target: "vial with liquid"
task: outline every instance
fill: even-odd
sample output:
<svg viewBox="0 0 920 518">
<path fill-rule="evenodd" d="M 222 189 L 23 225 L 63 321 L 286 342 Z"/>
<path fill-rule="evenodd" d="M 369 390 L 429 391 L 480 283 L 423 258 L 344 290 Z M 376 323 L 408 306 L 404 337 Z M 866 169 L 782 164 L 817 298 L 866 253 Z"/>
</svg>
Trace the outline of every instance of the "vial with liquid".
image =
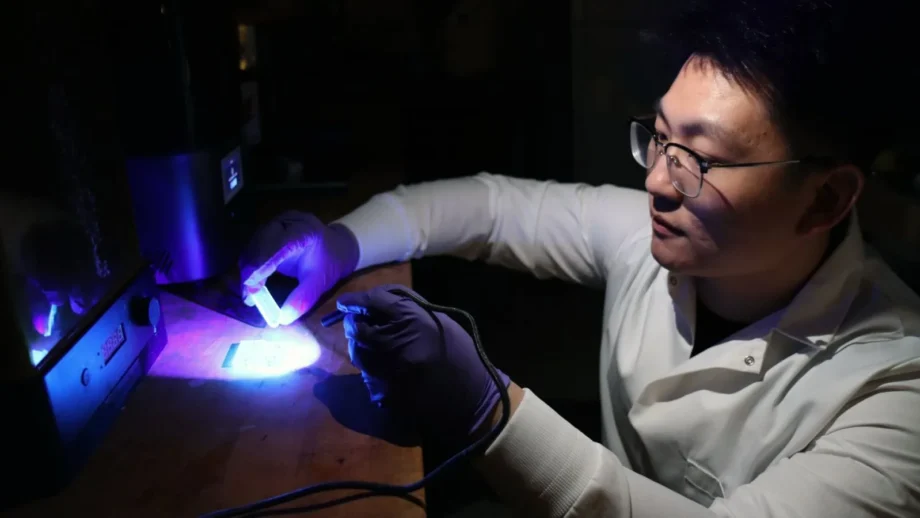
<svg viewBox="0 0 920 518">
<path fill-rule="evenodd" d="M 253 302 L 268 326 L 273 327 L 278 327 L 280 323 L 280 318 L 281 312 L 280 308 L 266 287 L 262 286 L 258 291 L 250 295 Z"/>
</svg>

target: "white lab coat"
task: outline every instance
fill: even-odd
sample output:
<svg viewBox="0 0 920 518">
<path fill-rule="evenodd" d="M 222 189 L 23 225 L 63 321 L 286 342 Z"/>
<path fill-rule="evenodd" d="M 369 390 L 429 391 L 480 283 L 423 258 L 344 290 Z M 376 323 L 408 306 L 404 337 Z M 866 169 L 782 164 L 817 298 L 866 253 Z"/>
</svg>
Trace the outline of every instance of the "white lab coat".
<svg viewBox="0 0 920 518">
<path fill-rule="evenodd" d="M 661 518 L 665 517 L 816 518 L 920 517 L 920 300 L 864 247 L 854 216 L 846 238 L 788 306 L 691 358 L 696 299 L 693 279 L 670 274 L 651 258 L 648 198 L 644 192 L 609 186 L 570 185 L 485 175 L 403 187 L 378 196 L 340 221 L 357 235 L 361 252 L 359 267 L 435 254 L 452 254 L 533 272 L 538 277 L 555 277 L 606 288 L 604 327 L 599 366 L 605 446 L 591 442 L 529 391 L 509 424 L 481 459 L 498 491 L 532 516 Z"/>
</svg>

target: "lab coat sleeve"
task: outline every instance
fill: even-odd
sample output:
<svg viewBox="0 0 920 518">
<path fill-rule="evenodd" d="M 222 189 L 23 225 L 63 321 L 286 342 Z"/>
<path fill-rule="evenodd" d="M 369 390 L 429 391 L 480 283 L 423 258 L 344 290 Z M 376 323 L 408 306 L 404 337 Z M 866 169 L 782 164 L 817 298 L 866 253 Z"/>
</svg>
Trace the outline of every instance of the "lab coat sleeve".
<svg viewBox="0 0 920 518">
<path fill-rule="evenodd" d="M 350 229 L 358 239 L 360 251 L 358 268 L 430 255 L 448 254 L 470 259 L 483 259 L 491 263 L 531 272 L 540 278 L 555 277 L 585 284 L 600 282 L 606 277 L 607 266 L 623 243 L 639 231 L 648 229 L 647 194 L 640 191 L 612 186 L 595 187 L 582 184 L 562 184 L 481 173 L 475 176 L 402 186 L 390 192 L 375 196 L 364 205 L 338 221 Z"/>
<path fill-rule="evenodd" d="M 675 516 L 686 518 L 803 518 L 829 517 L 870 518 L 881 516 L 903 518 L 920 516 L 920 418 L 920 382 L 915 380 L 890 382 L 852 403 L 808 450 L 779 461 L 746 486 L 741 486 L 726 498 L 716 500 L 709 509 L 625 468 L 612 453 L 580 433 L 529 391 L 504 430 L 479 461 L 482 472 L 503 499 L 531 516 L 562 517 L 657 518 Z"/>
</svg>

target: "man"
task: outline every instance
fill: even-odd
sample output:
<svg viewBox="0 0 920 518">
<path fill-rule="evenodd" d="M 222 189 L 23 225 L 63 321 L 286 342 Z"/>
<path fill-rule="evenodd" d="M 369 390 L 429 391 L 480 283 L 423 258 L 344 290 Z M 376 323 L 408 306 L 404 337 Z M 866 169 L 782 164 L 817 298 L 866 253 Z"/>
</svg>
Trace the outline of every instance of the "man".
<svg viewBox="0 0 920 518">
<path fill-rule="evenodd" d="M 488 175 L 403 187 L 378 196 L 330 227 L 305 214 L 287 214 L 259 234 L 243 262 L 245 291 L 254 290 L 275 270 L 299 278 L 301 283 L 283 307 L 285 324 L 305 313 L 323 292 L 356 268 L 436 254 L 453 254 L 606 288 L 600 367 L 604 446 L 592 442 L 527 390 L 502 377 L 509 389 L 511 419 L 477 463 L 500 494 L 532 516 L 701 517 L 920 517 L 920 302 L 863 243 L 853 209 L 872 161 L 894 131 L 889 121 L 905 113 L 872 106 L 890 100 L 907 106 L 914 65 L 897 57 L 903 32 L 879 30 L 879 22 L 904 20 L 888 6 L 796 1 L 766 2 L 712 2 L 681 20 L 674 38 L 689 56 L 651 117 L 632 120 L 630 132 L 632 156 L 646 169 L 646 193 L 610 186 L 563 185 Z M 405 296 L 378 289 L 341 297 L 353 362 L 363 370 L 373 397 L 415 410 L 425 432 L 459 447 L 482 435 L 501 415 L 497 388 L 479 362 L 471 336 L 443 313 L 433 317 Z"/>
</svg>

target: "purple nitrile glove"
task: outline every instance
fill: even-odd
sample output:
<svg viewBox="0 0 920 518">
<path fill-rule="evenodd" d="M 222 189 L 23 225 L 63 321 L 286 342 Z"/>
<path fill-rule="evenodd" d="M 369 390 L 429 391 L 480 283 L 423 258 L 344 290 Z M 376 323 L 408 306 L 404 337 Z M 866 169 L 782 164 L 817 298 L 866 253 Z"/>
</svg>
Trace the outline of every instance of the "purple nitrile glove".
<svg viewBox="0 0 920 518">
<path fill-rule="evenodd" d="M 264 285 L 267 278 L 276 272 L 298 279 L 299 283 L 281 306 L 280 325 L 288 325 L 310 310 L 319 298 L 339 281 L 353 272 L 358 262 L 359 250 L 357 240 L 349 229 L 341 225 L 325 225 L 314 215 L 296 211 L 289 211 L 278 216 L 257 232 L 243 253 L 239 261 L 244 302 L 249 305 L 253 304 L 250 294 L 256 292 Z"/>
<path fill-rule="evenodd" d="M 343 294 L 337 301 L 338 308 L 347 314 L 344 321 L 345 334 L 349 341 L 349 353 L 352 363 L 361 370 L 373 401 L 385 400 L 388 406 L 413 413 L 425 434 L 431 434 L 444 444 L 452 445 L 467 442 L 486 420 L 500 399 L 500 391 L 480 359 L 473 340 L 466 330 L 446 314 L 428 311 L 406 296 L 394 294 L 390 290 L 396 289 L 416 294 L 404 286 L 385 285 L 364 292 Z M 505 388 L 511 381 L 503 372 L 497 371 Z"/>
</svg>

